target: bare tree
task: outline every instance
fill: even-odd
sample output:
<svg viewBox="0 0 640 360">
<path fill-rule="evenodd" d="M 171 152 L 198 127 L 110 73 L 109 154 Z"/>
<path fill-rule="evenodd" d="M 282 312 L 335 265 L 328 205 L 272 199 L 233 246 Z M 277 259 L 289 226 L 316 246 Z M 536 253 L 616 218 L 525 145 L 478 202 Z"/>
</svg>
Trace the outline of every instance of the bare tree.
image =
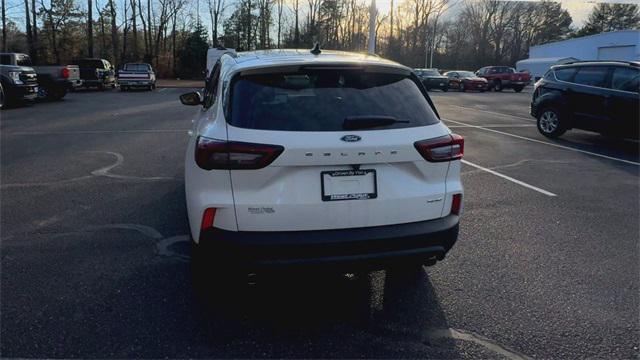
<svg viewBox="0 0 640 360">
<path fill-rule="evenodd" d="M 92 9 L 93 10 L 92 0 L 87 0 L 87 41 L 88 48 L 87 49 L 88 53 L 88 57 L 93 57 L 94 55 L 94 50 L 93 27 Z"/>
<path fill-rule="evenodd" d="M 218 28 L 220 21 L 221 17 L 223 13 L 226 8 L 225 0 L 208 0 L 208 7 L 210 15 L 211 20 L 212 32 L 212 44 L 216 47 L 218 44 Z"/>
</svg>

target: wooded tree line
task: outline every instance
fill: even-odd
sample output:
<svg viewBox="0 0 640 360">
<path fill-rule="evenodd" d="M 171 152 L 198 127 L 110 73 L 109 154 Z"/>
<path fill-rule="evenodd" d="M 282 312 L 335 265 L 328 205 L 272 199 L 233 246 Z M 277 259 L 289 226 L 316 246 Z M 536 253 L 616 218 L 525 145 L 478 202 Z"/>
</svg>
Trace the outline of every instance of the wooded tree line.
<svg viewBox="0 0 640 360">
<path fill-rule="evenodd" d="M 88 56 L 106 58 L 115 64 L 140 60 L 153 63 L 162 76 L 198 77 L 203 69 L 207 47 L 221 44 L 241 50 L 280 48 L 310 48 L 316 40 L 326 49 L 366 51 L 368 41 L 370 2 L 365 0 L 2 0 L 2 47 L 8 51 L 28 52 L 38 63 L 68 63 L 75 57 Z M 376 15 L 376 48 L 378 54 L 414 67 L 436 66 L 440 68 L 460 68 L 475 69 L 484 65 L 512 65 L 518 60 L 527 57 L 529 46 L 576 36 L 640 27 L 638 5 L 601 3 L 596 6 L 585 25 L 579 29 L 572 27 L 572 17 L 559 3 L 548 0 L 532 1 L 473 0 L 391 0 L 389 12 Z M 5 1 L 11 1 L 24 12 L 21 21 L 6 20 Z"/>
</svg>

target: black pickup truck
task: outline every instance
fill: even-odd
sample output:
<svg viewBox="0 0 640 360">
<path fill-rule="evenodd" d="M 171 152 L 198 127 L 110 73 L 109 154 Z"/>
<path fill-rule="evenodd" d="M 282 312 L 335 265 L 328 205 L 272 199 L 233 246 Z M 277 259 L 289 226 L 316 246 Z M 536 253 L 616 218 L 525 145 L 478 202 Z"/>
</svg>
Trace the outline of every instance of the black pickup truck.
<svg viewBox="0 0 640 360">
<path fill-rule="evenodd" d="M 110 62 L 104 59 L 94 58 L 82 58 L 73 60 L 73 63 L 78 65 L 80 69 L 80 76 L 83 82 L 83 87 L 95 87 L 99 90 L 103 90 L 106 88 L 115 88 L 116 84 L 116 78 L 114 69 Z"/>
<path fill-rule="evenodd" d="M 37 96 L 38 89 L 37 76 L 35 71 L 32 67 L 20 65 L 3 65 L 0 65 L 0 108 L 10 105 L 13 105 L 23 101 L 34 100 Z"/>
<path fill-rule="evenodd" d="M 0 53 L 0 62 L 2 65 L 25 66 L 32 68 L 37 73 L 38 93 L 38 98 L 54 100 L 59 100 L 65 96 L 67 92 L 81 85 L 81 83 L 78 66 L 72 65 L 54 65 L 34 66 L 29 55 L 20 53 Z"/>
</svg>

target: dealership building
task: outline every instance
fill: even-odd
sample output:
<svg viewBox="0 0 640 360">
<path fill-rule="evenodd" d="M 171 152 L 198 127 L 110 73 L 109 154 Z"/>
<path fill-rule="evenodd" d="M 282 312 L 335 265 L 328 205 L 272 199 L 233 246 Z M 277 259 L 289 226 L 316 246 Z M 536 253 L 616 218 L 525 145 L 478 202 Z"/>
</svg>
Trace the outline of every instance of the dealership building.
<svg viewBox="0 0 640 360">
<path fill-rule="evenodd" d="M 640 61 L 640 30 L 624 30 L 620 31 L 610 32 L 539 45 L 530 47 L 529 52 L 529 59 L 521 60 L 516 63 L 516 67 L 519 71 L 526 70 L 532 73 L 533 76 L 537 78 L 543 76 L 547 69 L 553 65 L 578 60 L 582 61 L 587 60 L 613 60 Z"/>
</svg>

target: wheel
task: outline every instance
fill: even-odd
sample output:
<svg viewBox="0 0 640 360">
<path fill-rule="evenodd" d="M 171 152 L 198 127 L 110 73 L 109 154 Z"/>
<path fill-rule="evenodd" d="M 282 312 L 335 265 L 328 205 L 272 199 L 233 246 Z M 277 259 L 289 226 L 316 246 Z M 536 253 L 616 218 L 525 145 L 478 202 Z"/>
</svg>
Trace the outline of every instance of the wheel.
<svg viewBox="0 0 640 360">
<path fill-rule="evenodd" d="M 121 92 L 125 92 L 129 89 L 125 86 L 120 86 L 120 90 Z"/>
<path fill-rule="evenodd" d="M 521 86 L 515 86 L 513 89 L 516 93 L 520 93 L 523 89 L 525 87 Z"/>
<path fill-rule="evenodd" d="M 38 92 L 37 97 L 40 99 L 44 99 L 48 100 L 51 95 L 50 92 L 49 88 L 47 86 L 39 85 L 38 88 Z"/>
<path fill-rule="evenodd" d="M 494 82 L 493 89 L 497 92 L 501 92 L 503 89 L 502 84 L 500 80 L 495 80 Z"/>
<path fill-rule="evenodd" d="M 5 98 L 4 91 L 2 86 L 0 82 L 0 110 L 4 108 Z"/>
<path fill-rule="evenodd" d="M 480 89 L 480 92 L 483 93 L 487 90 L 484 89 Z"/>
<path fill-rule="evenodd" d="M 50 96 L 52 100 L 60 100 L 65 97 L 67 93 L 67 89 L 63 87 L 56 87 L 50 92 Z"/>
<path fill-rule="evenodd" d="M 156 89 L 156 85 L 155 81 L 152 85 L 152 90 L 155 90 Z"/>
<path fill-rule="evenodd" d="M 545 136 L 551 138 L 555 138 L 561 136 L 566 130 L 566 129 L 563 123 L 563 118 L 558 110 L 554 108 L 544 108 L 540 113 L 537 120 L 537 127 L 540 133 Z"/>
<path fill-rule="evenodd" d="M 104 84 L 100 83 L 102 84 L 98 84 L 97 89 L 100 91 L 104 91 Z"/>
<path fill-rule="evenodd" d="M 465 86 L 463 82 L 460 82 L 459 86 L 459 90 L 460 92 L 464 92 L 466 91 Z"/>
<path fill-rule="evenodd" d="M 443 88 L 442 91 L 444 92 L 448 92 L 448 88 Z"/>
<path fill-rule="evenodd" d="M 209 248 L 197 243 L 191 239 L 191 274 L 193 286 L 196 294 L 203 298 L 210 301 L 214 295 L 212 291 L 220 292 L 220 286 L 225 290 L 237 290 L 247 285 L 247 277 L 248 273 L 241 267 L 234 264 L 230 261 L 215 256 L 214 252 Z"/>
</svg>

